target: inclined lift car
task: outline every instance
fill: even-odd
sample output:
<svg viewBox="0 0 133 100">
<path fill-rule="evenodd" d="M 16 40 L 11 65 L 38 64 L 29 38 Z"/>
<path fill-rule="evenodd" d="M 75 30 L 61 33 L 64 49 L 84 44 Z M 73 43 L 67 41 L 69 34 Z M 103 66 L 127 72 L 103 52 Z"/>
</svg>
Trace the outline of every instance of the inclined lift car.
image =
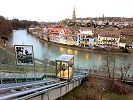
<svg viewBox="0 0 133 100">
<path fill-rule="evenodd" d="M 74 62 L 74 55 L 71 55 L 63 54 L 57 58 L 56 61 L 56 77 L 60 79 L 61 80 L 70 80 L 73 76 Z"/>
</svg>

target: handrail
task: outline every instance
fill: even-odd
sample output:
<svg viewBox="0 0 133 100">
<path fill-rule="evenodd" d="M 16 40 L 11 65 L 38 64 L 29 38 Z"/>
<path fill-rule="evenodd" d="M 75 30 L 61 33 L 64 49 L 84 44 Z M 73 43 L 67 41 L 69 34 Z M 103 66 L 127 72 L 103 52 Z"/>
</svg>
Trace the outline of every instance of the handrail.
<svg viewBox="0 0 133 100">
<path fill-rule="evenodd" d="M 31 98 L 43 93 L 46 93 L 51 90 L 54 89 L 64 86 L 77 80 L 79 80 L 83 78 L 83 76 L 81 77 L 76 77 L 76 79 L 72 80 L 74 81 L 64 83 L 56 86 L 54 87 L 49 88 L 41 91 L 39 91 L 35 93 L 27 95 L 28 96 L 21 97 L 18 99 L 16 100 L 23 100 Z"/>
<path fill-rule="evenodd" d="M 6 96 L 0 97 L 0 100 L 6 100 L 18 97 L 29 94 L 34 93 L 38 91 L 40 91 L 51 87 L 56 86 L 60 84 L 64 83 L 66 82 L 59 82 L 61 83 L 57 83 L 50 85 L 41 87 L 34 89 L 21 92 L 13 94 L 8 95 Z"/>
<path fill-rule="evenodd" d="M 58 81 L 56 80 L 52 80 L 54 81 L 48 81 L 35 83 L 30 83 L 25 85 L 17 86 L 16 86 L 5 88 L 0 89 L 0 91 L 12 90 L 11 89 L 13 90 L 16 89 L 20 89 L 20 88 L 32 86 L 36 85 L 49 83 L 56 82 Z"/>
<path fill-rule="evenodd" d="M 58 88 L 70 83 L 74 82 L 75 81 L 80 80 L 84 77 L 86 76 L 78 76 L 76 77 L 69 82 L 70 81 L 65 81 L 53 84 L 46 86 L 39 87 L 34 89 L 21 92 L 13 94 L 8 95 L 6 96 L 0 97 L 0 100 L 3 100 L 14 99 L 18 97 L 20 98 L 17 100 L 21 100 L 33 97 L 34 96 L 36 96 L 43 93 L 48 91 L 49 90 Z"/>
</svg>

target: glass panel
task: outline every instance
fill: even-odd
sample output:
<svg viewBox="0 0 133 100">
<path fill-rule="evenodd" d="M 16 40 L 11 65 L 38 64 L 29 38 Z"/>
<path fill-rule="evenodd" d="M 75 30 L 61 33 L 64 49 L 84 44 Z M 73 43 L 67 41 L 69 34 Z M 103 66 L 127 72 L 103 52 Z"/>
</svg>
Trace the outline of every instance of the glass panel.
<svg viewBox="0 0 133 100">
<path fill-rule="evenodd" d="M 61 62 L 57 61 L 57 68 L 56 73 L 58 77 L 60 77 L 60 73 L 58 72 L 60 72 Z"/>
<path fill-rule="evenodd" d="M 73 67 L 74 61 L 74 59 L 71 59 L 69 67 Z"/>
<path fill-rule="evenodd" d="M 61 77 L 66 78 L 67 80 L 68 76 L 68 63 L 64 62 L 62 62 L 61 71 Z"/>
<path fill-rule="evenodd" d="M 57 75 L 58 77 L 68 79 L 68 63 L 66 62 L 57 62 Z"/>
<path fill-rule="evenodd" d="M 69 79 L 73 74 L 73 67 L 69 67 L 69 77 L 68 75 Z"/>
</svg>

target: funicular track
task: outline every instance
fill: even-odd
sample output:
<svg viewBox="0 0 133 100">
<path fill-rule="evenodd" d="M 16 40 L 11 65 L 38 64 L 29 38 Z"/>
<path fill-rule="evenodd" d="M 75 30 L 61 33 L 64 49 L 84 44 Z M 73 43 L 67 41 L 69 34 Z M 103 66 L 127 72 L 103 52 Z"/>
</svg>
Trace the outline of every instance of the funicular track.
<svg viewBox="0 0 133 100">
<path fill-rule="evenodd" d="M 55 84 L 59 82 L 60 81 L 54 80 L 44 80 L 42 81 L 38 81 L 26 83 L 24 84 L 25 83 L 21 83 L 13 84 L 13 83 L 9 85 L 7 85 L 7 87 L 2 88 L 1 86 L 0 91 L 0 100 L 8 100 L 10 98 L 14 97 L 15 95 L 15 97 L 19 95 L 20 96 L 25 95 L 27 93 L 32 93 L 32 91 L 37 90 L 35 91 L 43 89 L 44 87 L 47 88 L 48 88 L 48 86 L 52 85 L 50 84 Z M 23 92 L 26 91 L 28 92 Z"/>
<path fill-rule="evenodd" d="M 80 75 L 82 76 L 76 76 L 72 79 L 68 81 L 58 81 L 60 80 L 45 81 L 39 82 L 26 84 L 24 85 L 11 87 L 3 88 L 0 89 L 0 100 L 25 100 L 30 99 L 43 94 L 49 95 L 51 95 L 47 93 L 49 93 L 49 91 L 57 89 L 60 90 L 60 94 L 59 91 L 58 93 L 60 96 L 58 95 L 59 98 L 61 96 L 65 94 L 63 94 L 61 95 L 61 87 L 63 89 L 62 87 L 65 87 L 65 91 L 64 93 L 66 93 L 73 89 L 75 87 L 79 85 L 83 77 L 86 77 L 84 76 Z M 52 100 L 51 99 L 49 99 L 49 98 L 49 96 L 47 100 Z M 76 82 L 77 80 L 78 82 L 78 83 Z"/>
<path fill-rule="evenodd" d="M 67 93 L 80 84 L 83 77 L 84 79 L 85 75 L 85 74 L 80 75 L 79 76 L 79 72 L 78 75 L 74 76 L 71 80 L 64 81 L 60 81 L 60 80 L 55 78 L 55 77 L 49 80 L 45 80 L 45 79 L 38 81 L 27 82 L 29 81 L 18 83 L 17 84 L 17 80 L 16 83 L 9 82 L 9 83 L 4 84 L 4 82 L 5 81 L 1 81 L 2 84 L 0 84 L 0 100 L 24 100 L 31 99 L 38 96 L 43 95 L 43 99 L 33 99 L 36 100 L 53 100 L 60 97 L 65 94 Z M 4 65 L 6 64 L 0 64 L 3 66 L 5 66 L 9 72 L 12 71 L 9 69 L 14 68 L 16 68 L 11 66 L 14 64 L 8 64 L 9 62 L 9 60 L 6 66 Z M 14 52 L 7 51 L 9 52 L 3 57 L 7 57 L 7 55 L 10 55 L 11 57 L 15 57 Z M 38 62 L 43 65 L 45 61 L 34 58 L 35 61 Z M 41 79 L 46 77 L 47 76 L 46 78 L 49 76 L 47 75 L 41 75 Z M 6 74 L 6 72 L 1 69 L 1 74 Z M 84 73 L 84 71 L 80 71 L 80 73 L 81 74 L 81 72 Z M 5 78 L 0 77 L 1 79 L 2 80 Z M 4 48 L 0 48 L 0 49 L 4 50 Z M 46 64 L 49 66 L 51 66 L 52 65 Z M 22 67 L 18 67 L 18 69 L 20 68 Z M 18 71 L 20 71 L 19 69 Z M 33 72 L 32 74 L 34 74 Z M 16 75 L 15 73 L 14 75 Z M 10 76 L 9 78 L 11 78 Z M 33 76 L 32 78 L 34 78 Z"/>
</svg>

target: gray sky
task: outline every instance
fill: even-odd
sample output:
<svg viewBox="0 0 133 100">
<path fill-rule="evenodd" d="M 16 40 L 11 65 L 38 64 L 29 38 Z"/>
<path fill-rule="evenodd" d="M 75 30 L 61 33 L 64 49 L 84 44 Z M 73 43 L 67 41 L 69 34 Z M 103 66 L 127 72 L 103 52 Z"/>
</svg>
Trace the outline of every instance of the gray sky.
<svg viewBox="0 0 133 100">
<path fill-rule="evenodd" d="M 79 17 L 83 18 L 84 17 L 99 17 L 103 16 L 103 14 L 108 17 L 133 17 L 133 0 L 0 0 L 0 15 L 1 15 L 5 17 L 22 19 L 30 20 L 45 21 L 58 21 L 62 20 L 66 18 L 72 18 L 72 13 L 75 5 L 76 12 L 76 16 Z"/>
</svg>

